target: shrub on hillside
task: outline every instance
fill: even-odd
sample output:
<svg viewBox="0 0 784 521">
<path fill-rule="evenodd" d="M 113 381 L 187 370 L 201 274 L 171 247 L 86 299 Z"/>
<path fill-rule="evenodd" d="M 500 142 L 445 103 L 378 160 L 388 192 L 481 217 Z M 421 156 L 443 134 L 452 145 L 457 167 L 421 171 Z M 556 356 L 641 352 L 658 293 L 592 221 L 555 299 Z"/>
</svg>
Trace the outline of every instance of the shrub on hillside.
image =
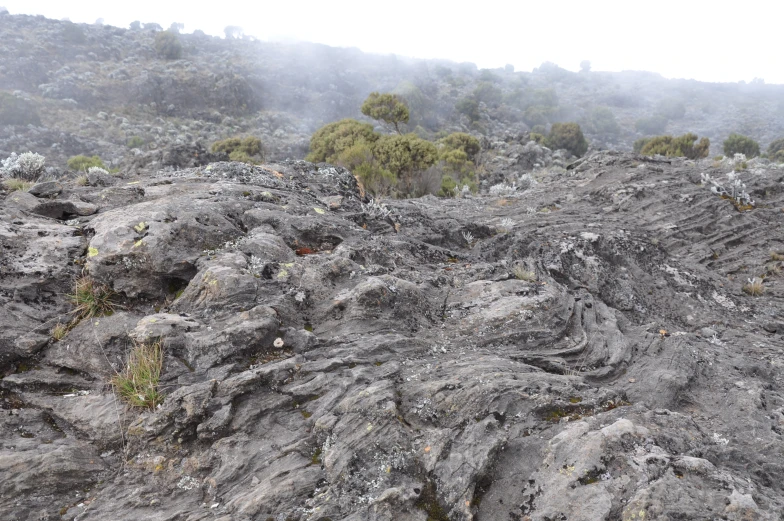
<svg viewBox="0 0 784 521">
<path fill-rule="evenodd" d="M 784 137 L 779 139 L 775 140 L 769 144 L 767 151 L 768 158 L 772 161 L 780 162 L 784 162 Z"/>
<path fill-rule="evenodd" d="M 182 55 L 182 46 L 177 33 L 168 30 L 166 31 L 162 31 L 155 34 L 154 43 L 156 51 L 159 57 L 168 60 L 173 60 L 180 59 Z"/>
<path fill-rule="evenodd" d="M 231 161 L 245 162 L 251 164 L 261 164 L 264 160 L 264 154 L 261 140 L 256 137 L 250 136 L 245 138 L 233 137 L 213 143 L 211 150 L 215 153 L 226 153 Z"/>
<path fill-rule="evenodd" d="M 373 144 L 372 151 L 375 158 L 383 167 L 393 173 L 398 178 L 399 188 L 403 194 L 411 194 L 412 180 L 414 175 L 427 169 L 438 160 L 438 151 L 434 143 L 422 139 L 413 134 L 404 135 L 388 135 L 382 136 Z"/>
<path fill-rule="evenodd" d="M 638 132 L 648 135 L 656 135 L 660 134 L 666 130 L 667 120 L 664 116 L 653 116 L 651 117 L 638 119 L 635 123 L 635 127 Z"/>
<path fill-rule="evenodd" d="M 397 180 L 394 174 L 380 165 L 373 155 L 371 144 L 363 140 L 356 142 L 351 146 L 341 151 L 333 163 L 348 169 L 359 179 L 366 191 L 374 195 L 388 195 L 396 184 Z"/>
<path fill-rule="evenodd" d="M 477 100 L 472 98 L 463 98 L 456 103 L 455 108 L 457 112 L 466 116 L 472 123 L 480 119 L 479 105 Z"/>
<path fill-rule="evenodd" d="M 310 141 L 310 152 L 305 159 L 312 162 L 336 162 L 341 153 L 359 142 L 364 142 L 371 146 L 380 136 L 374 132 L 372 125 L 352 119 L 344 119 L 337 122 L 330 123 L 322 127 L 313 134 Z"/>
<path fill-rule="evenodd" d="M 633 146 L 633 152 L 639 154 L 641 153 L 643 149 L 652 138 L 646 137 L 645 138 L 641 138 L 634 141 Z"/>
<path fill-rule="evenodd" d="M 483 102 L 490 107 L 497 107 L 501 102 L 503 98 L 503 92 L 496 86 L 492 83 L 485 81 L 480 81 L 473 92 L 473 98 L 480 102 Z"/>
<path fill-rule="evenodd" d="M 588 144 L 584 136 L 580 127 L 577 123 L 554 123 L 547 139 L 548 147 L 554 150 L 561 149 L 565 149 L 575 156 L 579 157 L 585 154 L 588 148 Z"/>
<path fill-rule="evenodd" d="M 479 141 L 474 137 L 469 134 L 461 132 L 455 132 L 439 140 L 438 144 L 449 150 L 461 150 L 466 153 L 469 160 L 473 161 L 481 149 Z"/>
<path fill-rule="evenodd" d="M 750 138 L 733 132 L 723 143 L 723 151 L 725 156 L 732 157 L 737 153 L 742 153 L 748 158 L 752 158 L 758 156 L 760 152 L 760 147 L 757 142 Z"/>
<path fill-rule="evenodd" d="M 67 163 L 68 169 L 79 172 L 85 172 L 92 167 L 97 167 L 106 170 L 106 166 L 100 158 L 99 156 L 95 155 L 91 157 L 83 155 L 77 155 L 68 159 Z"/>
<path fill-rule="evenodd" d="M 649 139 L 642 148 L 640 152 L 645 155 L 662 155 L 670 157 L 686 157 L 690 159 L 698 159 L 707 157 L 709 152 L 710 142 L 708 138 L 702 138 L 695 144 L 698 138 L 697 134 L 688 133 L 679 137 L 674 137 L 669 135 L 659 136 Z"/>
</svg>

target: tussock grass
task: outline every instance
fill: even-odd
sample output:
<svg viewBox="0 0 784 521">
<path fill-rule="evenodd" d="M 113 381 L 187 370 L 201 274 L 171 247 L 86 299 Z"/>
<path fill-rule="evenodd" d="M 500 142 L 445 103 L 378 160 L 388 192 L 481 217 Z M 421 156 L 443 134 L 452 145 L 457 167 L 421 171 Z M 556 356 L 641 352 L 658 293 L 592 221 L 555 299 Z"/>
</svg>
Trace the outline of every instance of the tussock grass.
<svg viewBox="0 0 784 521">
<path fill-rule="evenodd" d="M 35 183 L 16 178 L 9 178 L 5 180 L 4 179 L 3 184 L 6 189 L 10 191 L 21 191 L 25 192 L 29 190 Z"/>
<path fill-rule="evenodd" d="M 81 175 L 76 178 L 75 177 L 74 183 L 78 186 L 87 186 L 88 182 L 87 176 L 85 175 Z"/>
<path fill-rule="evenodd" d="M 107 286 L 98 283 L 88 276 L 81 276 L 75 283 L 74 293 L 68 296 L 75 308 L 72 312 L 75 316 L 74 323 L 83 319 L 104 316 L 113 314 L 116 305 L 113 301 L 115 294 L 112 289 Z"/>
<path fill-rule="evenodd" d="M 770 260 L 775 261 L 784 261 L 784 253 L 774 252 L 776 251 L 771 251 L 770 254 Z"/>
<path fill-rule="evenodd" d="M 755 278 L 756 279 L 751 279 L 741 288 L 744 292 L 751 296 L 762 296 L 765 290 L 761 279 Z"/>
<path fill-rule="evenodd" d="M 131 406 L 146 408 L 153 410 L 164 401 L 164 396 L 158 388 L 161 373 L 163 365 L 163 347 L 160 341 L 146 343 L 135 343 L 128 356 L 126 366 L 112 378 L 111 382 L 119 396 Z"/>
<path fill-rule="evenodd" d="M 516 265 L 513 269 L 513 273 L 516 278 L 528 282 L 536 282 L 536 274 L 534 271 L 526 270 L 524 266 L 520 265 Z"/>
<path fill-rule="evenodd" d="M 55 341 L 59 341 L 63 339 L 66 335 L 70 329 L 69 324 L 63 324 L 58 322 L 51 331 L 51 336 Z"/>
</svg>

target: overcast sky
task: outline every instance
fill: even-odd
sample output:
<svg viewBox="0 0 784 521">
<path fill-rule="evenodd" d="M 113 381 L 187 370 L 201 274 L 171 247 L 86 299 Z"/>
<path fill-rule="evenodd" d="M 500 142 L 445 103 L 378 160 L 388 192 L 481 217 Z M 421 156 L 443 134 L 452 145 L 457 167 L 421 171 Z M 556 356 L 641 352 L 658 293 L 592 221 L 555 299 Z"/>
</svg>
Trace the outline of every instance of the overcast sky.
<svg viewBox="0 0 784 521">
<path fill-rule="evenodd" d="M 395 0 L 384 2 L 345 0 L 313 1 L 295 0 L 255 1 L 222 0 L 181 2 L 141 0 L 115 2 L 84 0 L 0 0 L 12 14 L 42 14 L 50 18 L 92 23 L 102 17 L 106 24 L 127 28 L 131 21 L 156 22 L 166 28 L 173 22 L 185 23 L 184 33 L 200 29 L 209 34 L 221 35 L 228 24 L 242 27 L 245 33 L 264 40 L 284 38 L 355 47 L 367 52 L 474 62 L 481 68 L 494 68 L 510 63 L 518 70 L 530 71 L 546 60 L 576 72 L 582 60 L 591 60 L 593 70 L 616 71 L 633 69 L 657 72 L 668 78 L 690 78 L 706 81 L 736 82 L 761 77 L 768 83 L 784 83 L 784 71 L 780 55 L 784 3 L 777 0 L 747 0 L 729 3 L 688 0 L 575 0 L 519 2 L 488 0 L 471 2 L 414 0 Z"/>
</svg>

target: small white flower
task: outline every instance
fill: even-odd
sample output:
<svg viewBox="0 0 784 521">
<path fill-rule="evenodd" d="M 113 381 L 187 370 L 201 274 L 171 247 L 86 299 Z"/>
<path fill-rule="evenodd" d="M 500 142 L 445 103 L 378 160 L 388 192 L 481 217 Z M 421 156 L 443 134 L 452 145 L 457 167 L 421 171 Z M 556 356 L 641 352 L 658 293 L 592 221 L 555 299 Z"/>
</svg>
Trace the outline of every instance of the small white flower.
<svg viewBox="0 0 784 521">
<path fill-rule="evenodd" d="M 275 340 L 273 343 L 274 347 L 279 348 L 283 347 L 284 346 L 284 342 L 282 338 L 279 337 L 275 339 Z"/>
</svg>

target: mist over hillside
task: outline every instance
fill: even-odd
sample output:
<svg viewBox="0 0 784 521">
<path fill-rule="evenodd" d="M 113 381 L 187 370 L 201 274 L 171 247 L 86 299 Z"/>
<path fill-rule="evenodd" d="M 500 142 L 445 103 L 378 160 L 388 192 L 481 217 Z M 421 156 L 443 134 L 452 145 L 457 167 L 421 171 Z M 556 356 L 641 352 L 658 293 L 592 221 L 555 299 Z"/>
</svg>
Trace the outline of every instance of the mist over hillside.
<svg viewBox="0 0 784 521">
<path fill-rule="evenodd" d="M 371 91 L 392 92 L 407 100 L 412 116 L 405 129 L 431 139 L 455 130 L 492 138 L 534 130 L 545 133 L 553 122 L 578 121 L 592 149 L 631 150 L 634 141 L 644 136 L 693 132 L 712 141 L 711 153 L 721 153 L 721 142 L 731 133 L 745 134 L 764 146 L 784 135 L 784 86 L 759 84 L 717 84 L 686 80 L 667 80 L 652 72 L 591 72 L 589 63 L 577 74 L 546 62 L 532 72 L 514 71 L 512 67 L 479 70 L 474 64 L 365 54 L 358 50 L 303 43 L 267 43 L 247 37 L 219 38 L 200 33 L 176 35 L 182 49 L 170 55 L 156 47 L 157 24 L 138 24 L 132 29 L 49 20 L 41 16 L 0 15 L 0 91 L 0 157 L 26 149 L 45 152 L 52 165 L 64 166 L 66 158 L 77 154 L 98 155 L 114 166 L 132 164 L 135 157 L 174 145 L 210 144 L 229 135 L 244 134 L 260 136 L 269 159 L 300 158 L 306 155 L 311 134 L 325 123 L 351 117 L 372 123 L 359 112 L 363 101 Z M 132 138 L 136 148 L 127 147 Z"/>
</svg>

